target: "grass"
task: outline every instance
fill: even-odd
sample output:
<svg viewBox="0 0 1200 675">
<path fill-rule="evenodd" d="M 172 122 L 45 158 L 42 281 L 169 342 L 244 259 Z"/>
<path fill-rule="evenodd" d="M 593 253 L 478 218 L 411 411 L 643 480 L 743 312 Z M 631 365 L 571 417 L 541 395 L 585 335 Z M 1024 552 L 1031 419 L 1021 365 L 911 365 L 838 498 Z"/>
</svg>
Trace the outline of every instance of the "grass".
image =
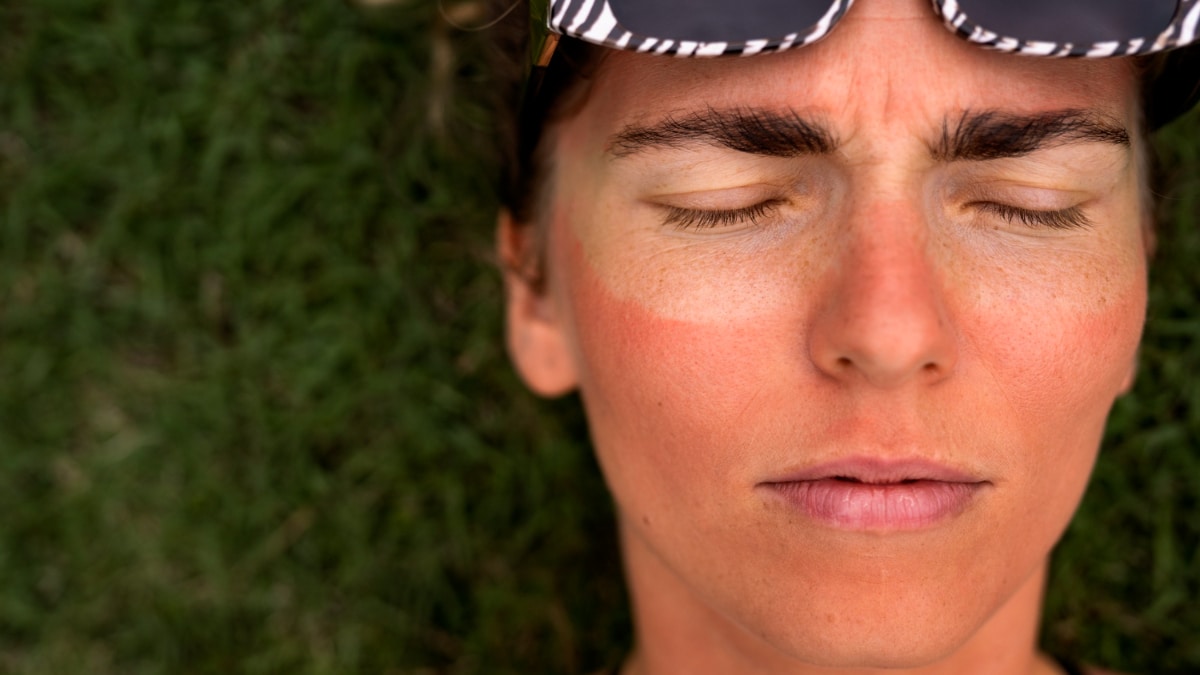
<svg viewBox="0 0 1200 675">
<path fill-rule="evenodd" d="M 430 2 L 402 2 L 371 14 L 337 3 L 116 0 L 17 0 L 0 9 L 0 385 L 0 671 L 8 673 L 483 673 L 584 672 L 618 658 L 628 644 L 628 623 L 608 501 L 590 455 L 576 401 L 537 402 L 517 384 L 498 342 L 500 289 L 489 252 L 494 168 L 477 150 L 487 137 L 486 82 L 476 37 L 447 31 Z M 1084 510 L 1058 553 L 1045 633 L 1048 644 L 1135 672 L 1199 671 L 1200 517 L 1200 388 L 1191 377 L 1200 358 L 1195 265 L 1200 249 L 1195 223 L 1200 195 L 1200 124 L 1194 116 L 1163 137 L 1163 149 L 1177 183 L 1167 205 L 1141 377 L 1134 393 L 1120 403 Z"/>
</svg>

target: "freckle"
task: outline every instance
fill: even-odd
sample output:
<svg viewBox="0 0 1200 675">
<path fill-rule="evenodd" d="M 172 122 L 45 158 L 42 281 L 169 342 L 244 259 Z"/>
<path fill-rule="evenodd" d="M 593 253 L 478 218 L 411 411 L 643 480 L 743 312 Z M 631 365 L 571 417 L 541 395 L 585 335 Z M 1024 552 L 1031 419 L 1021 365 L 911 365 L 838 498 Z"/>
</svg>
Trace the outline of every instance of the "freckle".
<svg viewBox="0 0 1200 675">
<path fill-rule="evenodd" d="M 645 526 L 649 527 L 650 525 L 650 519 L 645 515 L 642 516 L 642 521 Z"/>
</svg>

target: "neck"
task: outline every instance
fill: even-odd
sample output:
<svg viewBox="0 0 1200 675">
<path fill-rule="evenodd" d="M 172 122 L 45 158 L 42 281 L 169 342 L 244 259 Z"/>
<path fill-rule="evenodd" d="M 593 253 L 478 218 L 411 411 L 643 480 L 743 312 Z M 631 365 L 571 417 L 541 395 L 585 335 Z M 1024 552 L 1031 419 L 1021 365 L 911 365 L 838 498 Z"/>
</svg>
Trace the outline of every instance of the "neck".
<svg viewBox="0 0 1200 675">
<path fill-rule="evenodd" d="M 1046 675 L 1059 672 L 1057 666 L 1037 650 L 1037 636 L 1047 564 L 1040 565 L 967 641 L 928 663 L 911 668 L 831 667 L 814 665 L 775 647 L 707 603 L 637 538 L 622 527 L 623 554 L 633 606 L 637 646 L 621 671 L 622 675 L 671 675 L 684 672 L 694 675 L 741 675 L 749 673 L 768 675 L 955 675 L 966 673 L 981 675 Z"/>
</svg>

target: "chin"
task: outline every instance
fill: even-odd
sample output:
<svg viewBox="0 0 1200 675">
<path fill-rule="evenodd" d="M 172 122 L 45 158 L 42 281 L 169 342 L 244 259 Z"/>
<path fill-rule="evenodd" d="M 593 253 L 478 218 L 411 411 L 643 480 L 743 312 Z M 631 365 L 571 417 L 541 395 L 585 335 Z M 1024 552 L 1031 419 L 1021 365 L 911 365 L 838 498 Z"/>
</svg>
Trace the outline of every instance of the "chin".
<svg viewBox="0 0 1200 675">
<path fill-rule="evenodd" d="M 930 666 L 946 660 L 962 649 L 980 626 L 951 624 L 926 616 L 913 616 L 902 610 L 895 617 L 864 617 L 863 625 L 814 634 L 808 631 L 788 636 L 786 643 L 774 645 L 782 652 L 798 662 L 819 667 L 834 668 L 910 669 Z"/>
<path fill-rule="evenodd" d="M 1003 635 L 1007 641 L 1015 637 L 1035 647 L 1036 623 L 1027 621 L 1039 608 L 1048 546 L 1014 547 L 980 546 L 978 541 L 949 543 L 962 533 L 886 536 L 826 534 L 763 545 L 764 538 L 745 537 L 736 546 L 710 547 L 706 555 L 695 549 L 683 558 L 665 558 L 655 553 L 656 543 L 645 540 L 637 525 L 622 527 L 629 578 L 639 620 L 639 641 L 649 645 L 658 629 L 668 627 L 682 642 L 702 643 L 725 642 L 729 653 L 754 654 L 756 662 L 776 663 L 781 673 L 799 664 L 831 668 L 903 669 L 934 665 Z M 731 576 L 727 570 L 756 570 Z"/>
<path fill-rule="evenodd" d="M 873 668 L 888 669 L 917 668 L 942 662 L 959 652 L 976 636 L 987 629 L 987 625 L 1004 603 L 1002 598 L 989 597 L 989 593 L 967 594 L 954 599 L 934 589 L 911 589 L 890 596 L 883 590 L 878 598 L 862 598 L 849 602 L 838 601 L 810 603 L 788 621 L 779 625 L 777 635 L 764 637 L 780 651 L 799 662 L 831 668 Z"/>
</svg>

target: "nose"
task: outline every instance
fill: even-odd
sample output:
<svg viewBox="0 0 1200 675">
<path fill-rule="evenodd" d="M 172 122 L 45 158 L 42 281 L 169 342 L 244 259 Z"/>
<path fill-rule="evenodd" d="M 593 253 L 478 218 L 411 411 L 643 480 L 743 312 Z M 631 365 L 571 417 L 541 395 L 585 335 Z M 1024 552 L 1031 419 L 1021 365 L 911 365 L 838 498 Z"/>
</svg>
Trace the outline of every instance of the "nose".
<svg viewBox="0 0 1200 675">
<path fill-rule="evenodd" d="M 847 226 L 838 258 L 831 267 L 822 304 L 818 305 L 809 336 L 810 357 L 820 371 L 843 382 L 866 382 L 879 388 L 894 388 L 910 383 L 934 384 L 952 375 L 958 359 L 958 343 L 946 302 L 945 271 L 937 269 L 931 258 L 928 233 L 918 216 L 905 214 L 903 207 L 879 206 L 867 218 L 857 218 Z"/>
</svg>

